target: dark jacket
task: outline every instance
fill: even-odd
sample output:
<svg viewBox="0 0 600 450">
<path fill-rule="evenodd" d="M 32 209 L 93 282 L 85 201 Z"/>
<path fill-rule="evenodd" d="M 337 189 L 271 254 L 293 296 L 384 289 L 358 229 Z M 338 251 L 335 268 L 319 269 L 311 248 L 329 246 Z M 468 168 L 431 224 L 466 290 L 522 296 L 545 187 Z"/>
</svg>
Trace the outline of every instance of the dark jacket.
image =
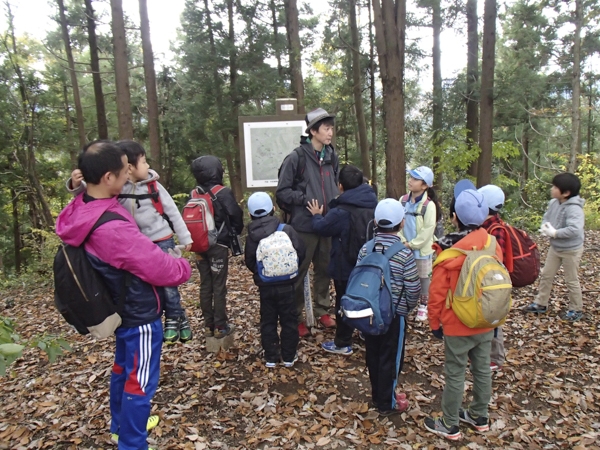
<svg viewBox="0 0 600 450">
<path fill-rule="evenodd" d="M 281 167 L 276 194 L 277 200 L 291 206 L 291 219 L 290 223 L 296 231 L 308 233 L 312 233 L 312 218 L 310 213 L 306 208 L 308 201 L 315 199 L 326 209 L 330 201 L 339 195 L 338 184 L 339 160 L 332 146 L 326 146 L 323 161 L 317 159 L 313 145 L 309 142 L 306 137 L 302 136 L 299 149 L 305 153 L 306 166 L 302 175 L 303 179 L 298 185 L 294 187 L 294 179 L 297 173 L 299 158 L 296 151 L 291 152 L 284 160 Z"/>
<path fill-rule="evenodd" d="M 245 263 L 247 267 L 254 275 L 254 281 L 257 286 L 269 286 L 293 284 L 297 281 L 297 278 L 276 283 L 266 283 L 261 280 L 258 273 L 256 253 L 260 240 L 269 236 L 276 231 L 281 222 L 276 216 L 266 216 L 253 220 L 248 226 L 248 235 L 246 240 L 245 253 Z M 285 225 L 283 230 L 289 237 L 297 253 L 299 260 L 300 265 L 305 258 L 305 245 L 296 232 L 290 225 Z"/>
<path fill-rule="evenodd" d="M 244 227 L 243 220 L 243 211 L 238 204 L 230 188 L 226 187 L 217 193 L 216 197 L 218 201 L 213 204 L 215 219 L 215 224 L 218 230 L 225 221 L 228 215 L 230 223 L 236 234 L 240 235 Z M 223 185 L 223 178 L 224 170 L 220 160 L 216 157 L 211 155 L 206 155 L 198 158 L 193 161 L 191 166 L 193 174 L 198 184 L 205 192 L 217 185 Z M 229 246 L 230 240 L 226 224 L 217 238 L 217 242 L 222 245 Z"/>
<path fill-rule="evenodd" d="M 350 212 L 339 207 L 345 205 L 374 209 L 377 204 L 377 197 L 371 186 L 366 183 L 354 189 L 349 190 L 343 193 L 337 198 L 332 200 L 329 205 L 329 210 L 325 216 L 318 214 L 314 215 L 312 219 L 312 231 L 322 236 L 332 237 L 332 244 L 330 260 L 328 268 L 328 273 L 331 278 L 342 281 L 348 280 L 350 273 L 355 265 L 350 264 L 344 252 L 344 247 L 348 241 L 350 226 Z"/>
</svg>

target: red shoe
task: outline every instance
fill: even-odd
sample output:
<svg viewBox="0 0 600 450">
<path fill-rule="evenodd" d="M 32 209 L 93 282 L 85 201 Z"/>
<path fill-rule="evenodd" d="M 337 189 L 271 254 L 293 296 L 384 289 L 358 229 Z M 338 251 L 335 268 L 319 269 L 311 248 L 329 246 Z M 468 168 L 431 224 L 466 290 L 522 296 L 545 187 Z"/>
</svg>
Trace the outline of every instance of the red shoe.
<svg viewBox="0 0 600 450">
<path fill-rule="evenodd" d="M 407 399 L 407 395 L 405 393 L 401 392 L 402 393 L 397 393 L 395 394 L 396 402 L 398 402 L 402 400 L 406 400 Z"/>
<path fill-rule="evenodd" d="M 326 328 L 334 328 L 336 327 L 336 323 L 328 314 L 324 314 L 326 315 L 322 315 L 319 319 L 319 322 Z"/>
<path fill-rule="evenodd" d="M 310 333 L 310 332 L 304 323 L 303 322 L 298 325 L 298 332 L 300 337 L 305 337 L 311 334 Z"/>
</svg>

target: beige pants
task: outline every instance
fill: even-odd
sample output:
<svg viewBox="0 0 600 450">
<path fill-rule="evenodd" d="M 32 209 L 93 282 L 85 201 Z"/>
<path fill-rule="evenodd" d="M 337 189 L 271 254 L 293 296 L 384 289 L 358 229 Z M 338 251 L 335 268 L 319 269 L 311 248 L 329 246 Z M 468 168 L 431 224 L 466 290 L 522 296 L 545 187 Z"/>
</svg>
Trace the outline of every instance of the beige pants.
<svg viewBox="0 0 600 450">
<path fill-rule="evenodd" d="M 550 247 L 541 273 L 538 292 L 535 303 L 542 306 L 548 306 L 549 300 L 554 278 L 561 266 L 563 267 L 565 282 L 567 287 L 569 298 L 569 305 L 568 310 L 577 311 L 583 311 L 583 305 L 581 288 L 578 277 L 578 270 L 584 247 L 574 250 L 560 252 Z"/>
</svg>

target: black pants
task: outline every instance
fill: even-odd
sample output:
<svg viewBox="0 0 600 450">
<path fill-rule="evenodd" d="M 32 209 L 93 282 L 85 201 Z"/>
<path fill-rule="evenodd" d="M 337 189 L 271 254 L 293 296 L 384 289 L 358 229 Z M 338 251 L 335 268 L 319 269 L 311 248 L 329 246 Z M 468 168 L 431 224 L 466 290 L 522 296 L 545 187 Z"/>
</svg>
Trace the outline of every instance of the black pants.
<svg viewBox="0 0 600 450">
<path fill-rule="evenodd" d="M 225 327 L 227 323 L 226 302 L 227 289 L 226 284 L 228 272 L 228 264 L 229 248 L 218 244 L 209 249 L 207 252 L 199 255 L 202 258 L 197 260 L 197 267 L 199 271 L 201 280 L 200 291 L 200 304 L 204 320 L 205 327 L 215 328 L 216 327 L 221 328 Z"/>
<path fill-rule="evenodd" d="M 404 347 L 407 329 L 405 317 L 397 315 L 393 320 L 387 333 L 383 335 L 375 336 L 365 335 L 366 355 L 366 365 L 368 367 L 372 390 L 372 399 L 379 409 L 383 411 L 387 411 L 395 408 L 396 403 L 395 398 L 395 390 L 397 382 L 397 378 L 402 369 L 404 354 Z"/>
<path fill-rule="evenodd" d="M 280 358 L 287 362 L 292 362 L 298 347 L 299 337 L 297 323 L 297 313 L 294 292 L 294 284 L 289 285 L 265 286 L 259 286 L 260 299 L 261 329 L 261 341 L 265 354 L 265 360 L 269 362 L 279 362 Z M 279 323 L 281 326 L 281 346 L 277 328 Z"/>
<path fill-rule="evenodd" d="M 336 330 L 334 342 L 337 347 L 346 347 L 352 345 L 352 337 L 354 328 L 343 322 L 340 312 L 341 304 L 341 299 L 346 291 L 348 280 L 334 280 L 334 283 L 336 295 L 335 307 L 336 317 Z"/>
</svg>

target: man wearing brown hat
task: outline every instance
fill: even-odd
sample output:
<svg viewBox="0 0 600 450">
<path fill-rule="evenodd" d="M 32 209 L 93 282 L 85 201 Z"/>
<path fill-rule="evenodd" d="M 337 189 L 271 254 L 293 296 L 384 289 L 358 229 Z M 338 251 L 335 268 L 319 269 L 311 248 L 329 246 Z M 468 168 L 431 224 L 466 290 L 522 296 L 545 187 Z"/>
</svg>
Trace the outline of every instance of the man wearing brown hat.
<svg viewBox="0 0 600 450">
<path fill-rule="evenodd" d="M 285 158 L 281 167 L 276 194 L 278 205 L 290 215 L 289 223 L 298 233 L 306 245 L 306 256 L 300 267 L 295 290 L 299 316 L 301 319 L 304 306 L 304 279 L 312 260 L 314 271 L 314 288 L 315 300 L 314 313 L 324 327 L 335 327 L 335 321 L 327 314 L 330 307 L 329 287 L 330 281 L 327 271 L 330 257 L 331 238 L 317 235 L 312 231 L 312 215 L 307 208 L 308 202 L 314 200 L 323 206 L 325 215 L 330 201 L 339 195 L 338 183 L 339 161 L 331 143 L 334 129 L 334 115 L 328 114 L 323 108 L 317 108 L 306 115 L 305 120 L 307 124 L 306 132 L 307 136 L 302 136 L 300 145 Z M 307 336 L 309 332 L 304 322 L 300 320 L 298 328 L 300 336 Z"/>
</svg>

